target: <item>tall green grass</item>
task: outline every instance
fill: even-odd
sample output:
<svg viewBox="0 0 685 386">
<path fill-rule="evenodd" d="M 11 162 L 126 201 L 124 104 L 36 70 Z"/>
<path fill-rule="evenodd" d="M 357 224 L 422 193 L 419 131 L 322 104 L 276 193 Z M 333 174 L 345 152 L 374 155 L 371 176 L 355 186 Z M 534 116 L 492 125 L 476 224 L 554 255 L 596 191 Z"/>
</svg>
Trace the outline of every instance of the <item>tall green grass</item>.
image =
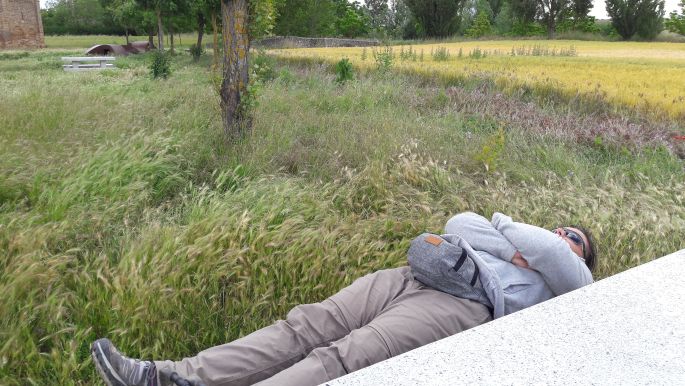
<svg viewBox="0 0 685 386">
<path fill-rule="evenodd" d="M 45 37 L 45 43 L 47 48 L 77 48 L 86 49 L 98 44 L 118 44 L 122 45 L 126 44 L 126 40 L 125 36 L 104 35 L 49 35 Z M 188 47 L 197 41 L 197 33 L 186 33 L 174 36 L 175 47 Z M 148 41 L 148 36 L 129 36 L 129 42 L 140 41 Z M 165 35 L 165 47 L 169 46 L 169 37 Z M 153 38 L 155 46 L 157 43 L 157 38 L 155 35 Z M 211 34 L 204 37 L 209 36 L 209 40 L 204 41 L 209 43 L 211 40 Z"/>
<path fill-rule="evenodd" d="M 97 380 L 87 349 L 97 337 L 109 336 L 130 356 L 178 359 L 209 346 L 229 341 L 283 317 L 296 304 L 321 300 L 370 271 L 404 265 L 409 241 L 423 231 L 440 232 L 447 218 L 460 211 L 473 210 L 488 216 L 499 210 L 519 220 L 543 226 L 577 222 L 594 230 L 599 246 L 599 279 L 685 247 L 685 174 L 682 161 L 664 147 L 620 145 L 613 142 L 577 143 L 572 138 L 531 130 L 522 124 L 464 110 L 444 88 L 410 77 L 367 74 L 340 87 L 328 67 L 284 65 L 275 69 L 276 77 L 259 88 L 253 132 L 237 145 L 224 142 L 207 58 L 195 65 L 189 56 L 176 56 L 172 76 L 163 82 L 150 80 L 144 56 L 125 59 L 120 70 L 86 74 L 67 74 L 56 68 L 39 69 L 38 56 L 49 62 L 61 55 L 36 51 L 25 58 L 0 61 L 0 149 L 4 156 L 0 164 L 0 349 L 0 384 L 92 384 Z"/>
</svg>

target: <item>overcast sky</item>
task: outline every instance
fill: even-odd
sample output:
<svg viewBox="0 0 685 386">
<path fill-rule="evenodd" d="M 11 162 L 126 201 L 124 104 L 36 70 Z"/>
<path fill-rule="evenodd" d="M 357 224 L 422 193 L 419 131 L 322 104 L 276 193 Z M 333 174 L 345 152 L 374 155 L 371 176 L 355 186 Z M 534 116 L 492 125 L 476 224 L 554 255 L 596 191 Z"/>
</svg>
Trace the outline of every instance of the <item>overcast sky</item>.
<svg viewBox="0 0 685 386">
<path fill-rule="evenodd" d="M 591 16 L 595 16 L 598 19 L 608 19 L 608 16 L 606 12 L 605 1 L 603 0 L 593 0 L 594 6 L 590 13 Z M 679 0 L 665 0 L 665 17 L 669 16 L 670 12 L 675 11 L 678 9 Z"/>
<path fill-rule="evenodd" d="M 598 19 L 607 19 L 608 17 L 606 13 L 604 0 L 593 0 L 595 7 L 591 10 L 590 15 L 594 16 Z M 665 0 L 666 17 L 668 17 L 669 13 L 676 10 L 678 7 L 679 0 Z M 45 8 L 45 6 L 48 0 L 40 0 L 41 8 Z M 363 0 L 356 0 L 363 4 Z"/>
</svg>

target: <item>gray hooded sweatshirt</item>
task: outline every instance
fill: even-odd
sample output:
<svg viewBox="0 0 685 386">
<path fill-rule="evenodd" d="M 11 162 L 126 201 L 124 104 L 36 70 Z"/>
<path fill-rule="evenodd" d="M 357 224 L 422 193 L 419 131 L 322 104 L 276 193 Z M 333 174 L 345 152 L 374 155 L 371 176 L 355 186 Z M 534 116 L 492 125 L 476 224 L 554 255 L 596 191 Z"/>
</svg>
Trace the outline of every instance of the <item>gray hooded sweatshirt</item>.
<svg viewBox="0 0 685 386">
<path fill-rule="evenodd" d="M 515 222 L 508 216 L 496 212 L 490 221 L 475 213 L 467 212 L 456 215 L 447 222 L 444 236 L 454 235 L 451 241 L 466 250 L 480 270 L 479 277 L 493 308 L 494 318 L 509 314 L 592 283 L 593 278 L 583 259 L 576 255 L 562 238 L 551 231 L 527 224 Z M 510 263 L 517 250 L 529 264 L 529 269 L 519 267 Z"/>
</svg>

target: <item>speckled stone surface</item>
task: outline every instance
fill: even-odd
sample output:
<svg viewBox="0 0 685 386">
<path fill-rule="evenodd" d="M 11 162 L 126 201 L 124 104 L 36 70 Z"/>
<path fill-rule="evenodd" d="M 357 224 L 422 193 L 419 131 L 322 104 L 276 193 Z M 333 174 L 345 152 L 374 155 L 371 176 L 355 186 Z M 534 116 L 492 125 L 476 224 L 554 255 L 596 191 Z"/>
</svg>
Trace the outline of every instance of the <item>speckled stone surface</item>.
<svg viewBox="0 0 685 386">
<path fill-rule="evenodd" d="M 672 254 L 519 312 L 409 352 L 327 383 L 331 386 L 388 385 L 664 385 L 685 385 L 685 250 Z"/>
</svg>

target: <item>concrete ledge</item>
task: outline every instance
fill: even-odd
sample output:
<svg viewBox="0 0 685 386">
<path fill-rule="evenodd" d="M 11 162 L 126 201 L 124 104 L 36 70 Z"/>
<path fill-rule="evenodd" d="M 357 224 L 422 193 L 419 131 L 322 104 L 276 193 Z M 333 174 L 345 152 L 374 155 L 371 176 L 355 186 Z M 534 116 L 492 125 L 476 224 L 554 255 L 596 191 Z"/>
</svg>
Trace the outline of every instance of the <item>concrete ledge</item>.
<svg viewBox="0 0 685 386">
<path fill-rule="evenodd" d="M 633 385 L 685 385 L 685 249 L 519 312 L 398 356 L 327 383 L 331 386 L 374 385 L 519 385 L 538 384 L 573 385 L 610 384 Z"/>
</svg>

